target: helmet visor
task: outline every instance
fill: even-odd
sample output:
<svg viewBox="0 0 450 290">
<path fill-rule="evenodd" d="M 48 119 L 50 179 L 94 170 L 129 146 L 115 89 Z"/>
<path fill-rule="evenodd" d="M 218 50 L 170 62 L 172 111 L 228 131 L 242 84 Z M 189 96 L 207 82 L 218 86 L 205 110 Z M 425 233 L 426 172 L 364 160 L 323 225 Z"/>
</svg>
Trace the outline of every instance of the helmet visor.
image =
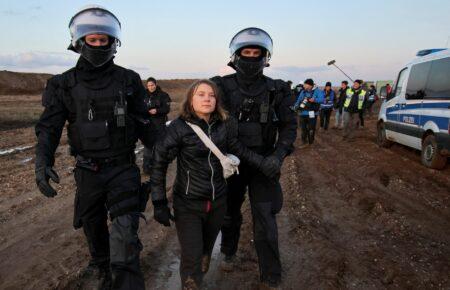
<svg viewBox="0 0 450 290">
<path fill-rule="evenodd" d="M 233 55 L 240 49 L 247 46 L 259 46 L 267 50 L 271 56 L 273 52 L 273 42 L 269 34 L 263 30 L 258 28 L 246 28 L 235 35 L 232 39 L 229 46 L 231 55 Z"/>
<path fill-rule="evenodd" d="M 75 15 L 70 21 L 69 26 L 73 44 L 80 39 L 85 36 L 91 34 L 105 34 L 112 37 L 117 38 L 120 42 L 120 35 L 121 27 L 120 23 L 116 17 L 110 12 L 104 9 L 100 8 L 93 8 L 84 10 Z"/>
</svg>

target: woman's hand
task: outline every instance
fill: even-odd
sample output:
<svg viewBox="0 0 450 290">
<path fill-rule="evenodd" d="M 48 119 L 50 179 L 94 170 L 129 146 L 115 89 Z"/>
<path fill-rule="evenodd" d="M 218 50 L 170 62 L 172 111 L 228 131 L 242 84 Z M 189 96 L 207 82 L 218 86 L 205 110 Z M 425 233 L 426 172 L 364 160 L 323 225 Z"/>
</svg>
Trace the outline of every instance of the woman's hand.
<svg viewBox="0 0 450 290">
<path fill-rule="evenodd" d="M 157 113 L 157 109 L 153 108 L 154 109 L 150 109 L 148 112 L 152 115 L 156 114 Z"/>
</svg>

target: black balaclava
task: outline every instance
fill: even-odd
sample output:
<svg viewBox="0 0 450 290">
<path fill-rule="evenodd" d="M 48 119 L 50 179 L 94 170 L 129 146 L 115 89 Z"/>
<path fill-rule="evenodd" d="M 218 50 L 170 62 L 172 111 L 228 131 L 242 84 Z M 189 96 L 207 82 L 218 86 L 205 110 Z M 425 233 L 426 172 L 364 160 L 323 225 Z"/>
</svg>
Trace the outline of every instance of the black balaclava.
<svg viewBox="0 0 450 290">
<path fill-rule="evenodd" d="M 266 66 L 266 55 L 267 53 L 265 49 L 259 46 L 248 46 L 243 48 L 242 48 L 236 52 L 236 55 L 232 62 L 229 63 L 229 66 L 236 70 L 238 78 L 246 83 L 253 82 L 260 78 L 263 74 L 263 70 Z M 245 48 L 256 48 L 261 49 L 261 55 L 258 57 L 247 57 L 241 56 L 241 51 Z"/>
<path fill-rule="evenodd" d="M 109 44 L 106 46 L 92 46 L 86 43 L 84 39 L 79 41 L 79 47 L 77 50 L 81 55 L 83 57 L 91 63 L 95 67 L 101 67 L 110 60 L 111 60 L 116 52 L 117 43 L 115 38 L 109 36 Z"/>
</svg>

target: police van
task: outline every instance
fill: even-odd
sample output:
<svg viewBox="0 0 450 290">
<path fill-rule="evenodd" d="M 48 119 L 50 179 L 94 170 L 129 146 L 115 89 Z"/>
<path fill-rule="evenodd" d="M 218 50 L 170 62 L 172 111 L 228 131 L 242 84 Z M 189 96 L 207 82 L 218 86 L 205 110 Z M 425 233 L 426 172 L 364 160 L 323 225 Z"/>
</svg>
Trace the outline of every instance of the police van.
<svg viewBox="0 0 450 290">
<path fill-rule="evenodd" d="M 447 165 L 447 159 L 450 155 L 450 51 L 446 49 L 429 49 L 419 51 L 415 59 L 399 72 L 395 86 L 389 95 L 382 88 L 380 95 L 387 98 L 381 106 L 378 118 L 377 129 L 377 136 L 378 144 L 382 147 L 389 147 L 394 142 L 399 143 L 420 150 L 422 163 L 429 168 L 442 169 Z"/>
</svg>

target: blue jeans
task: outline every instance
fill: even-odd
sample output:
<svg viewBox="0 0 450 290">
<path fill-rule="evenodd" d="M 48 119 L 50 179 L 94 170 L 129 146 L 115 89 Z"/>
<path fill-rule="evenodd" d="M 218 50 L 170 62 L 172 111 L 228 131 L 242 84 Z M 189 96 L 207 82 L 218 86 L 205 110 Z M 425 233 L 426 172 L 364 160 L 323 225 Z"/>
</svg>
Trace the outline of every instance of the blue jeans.
<svg viewBox="0 0 450 290">
<path fill-rule="evenodd" d="M 335 127 L 339 127 L 342 128 L 343 126 L 343 117 L 344 113 L 343 110 L 340 114 L 339 109 L 336 109 L 335 112 Z"/>
</svg>

